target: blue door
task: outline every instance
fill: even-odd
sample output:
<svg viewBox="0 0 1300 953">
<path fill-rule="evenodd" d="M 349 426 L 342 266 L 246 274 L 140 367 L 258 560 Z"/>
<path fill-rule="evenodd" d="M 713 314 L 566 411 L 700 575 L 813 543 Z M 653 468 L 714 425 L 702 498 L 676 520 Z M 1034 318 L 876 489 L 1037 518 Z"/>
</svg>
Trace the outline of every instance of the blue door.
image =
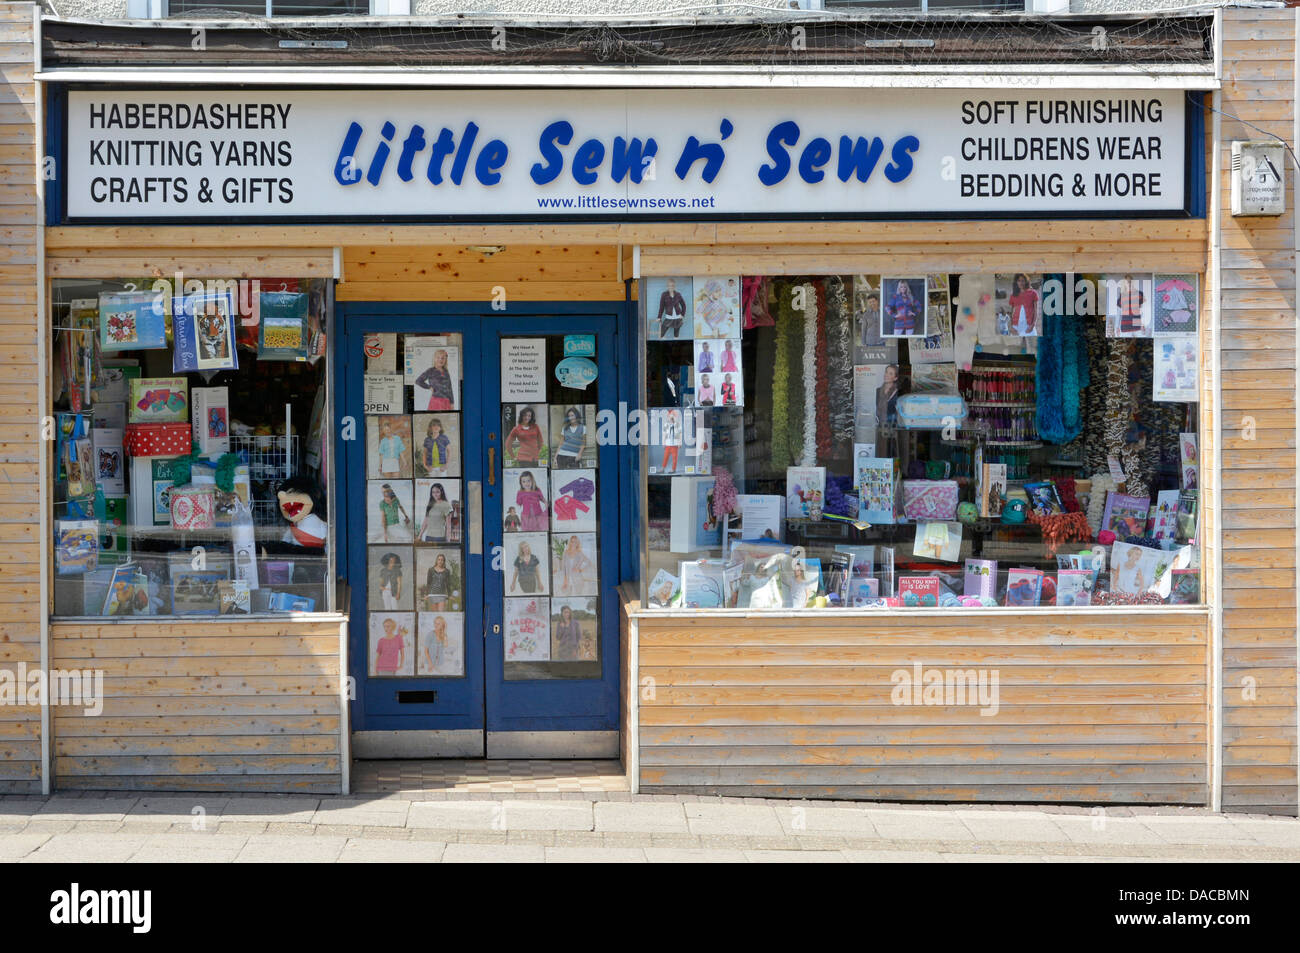
<svg viewBox="0 0 1300 953">
<path fill-rule="evenodd" d="M 352 711 L 355 753 L 360 757 L 610 757 L 617 751 L 619 538 L 629 480 L 618 472 L 633 456 L 619 451 L 616 425 L 602 431 L 597 418 L 618 420 L 617 316 L 565 305 L 508 317 L 449 306 L 341 305 L 339 348 L 339 525 L 351 598 L 350 662 L 357 689 Z"/>
</svg>

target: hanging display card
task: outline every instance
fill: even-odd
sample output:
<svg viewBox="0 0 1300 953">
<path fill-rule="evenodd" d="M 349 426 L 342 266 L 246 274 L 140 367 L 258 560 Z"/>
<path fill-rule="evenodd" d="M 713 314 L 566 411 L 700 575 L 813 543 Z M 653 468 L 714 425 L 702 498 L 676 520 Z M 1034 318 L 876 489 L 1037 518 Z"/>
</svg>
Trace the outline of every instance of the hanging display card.
<svg viewBox="0 0 1300 953">
<path fill-rule="evenodd" d="M 202 370 L 238 369 L 238 364 L 235 343 L 233 296 L 228 292 L 176 296 L 173 300 L 174 342 L 173 359 L 173 371 L 177 373 Z"/>
<path fill-rule="evenodd" d="M 163 297 L 151 291 L 103 292 L 98 300 L 101 350 L 108 352 L 166 347 Z"/>
<path fill-rule="evenodd" d="M 258 359 L 281 361 L 305 361 L 307 356 L 307 334 L 308 296 L 303 293 L 279 292 L 265 292 L 260 295 L 260 319 L 258 349 Z"/>
<path fill-rule="evenodd" d="M 501 402 L 545 402 L 547 381 L 546 368 L 546 338 L 503 338 L 501 342 Z"/>
</svg>

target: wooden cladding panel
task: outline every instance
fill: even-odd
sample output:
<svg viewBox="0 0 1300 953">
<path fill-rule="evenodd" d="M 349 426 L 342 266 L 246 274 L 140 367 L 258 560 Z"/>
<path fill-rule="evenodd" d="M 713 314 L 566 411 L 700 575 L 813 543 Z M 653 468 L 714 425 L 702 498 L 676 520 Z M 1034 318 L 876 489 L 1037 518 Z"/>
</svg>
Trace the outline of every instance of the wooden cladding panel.
<svg viewBox="0 0 1300 953">
<path fill-rule="evenodd" d="M 36 306 L 37 280 L 36 237 L 35 88 L 31 75 L 34 60 L 33 8 L 29 3 L 0 5 L 0 69 L 7 89 L 0 110 L 0 356 L 0 441 L 0 478 L 5 486 L 0 505 L 0 668 L 15 672 L 19 664 L 39 669 L 40 556 L 34 521 L 39 508 L 36 425 L 38 368 L 36 347 L 39 328 Z M 0 706 L 0 793 L 40 793 L 41 742 L 39 706 Z"/>
<path fill-rule="evenodd" d="M 1297 813 L 1296 673 L 1296 414 L 1296 328 L 1294 190 L 1288 187 L 1288 213 L 1278 218 L 1233 218 L 1230 212 L 1231 140 L 1262 138 L 1260 131 L 1224 116 L 1220 129 L 1220 179 L 1209 186 L 1220 190 L 1223 247 L 1217 279 L 1221 294 L 1222 457 L 1223 595 L 1223 807 L 1228 811 Z M 1294 118 L 1295 11 L 1224 9 L 1224 83 L 1219 106 L 1230 115 L 1291 140 Z"/>
<path fill-rule="evenodd" d="M 504 292 L 507 301 L 624 300 L 625 294 L 618 245 L 504 245 L 496 252 L 454 245 L 388 247 L 384 246 L 345 247 L 343 258 L 344 281 L 337 286 L 336 295 L 339 300 L 362 301 L 482 301 L 485 307 Z"/>
<path fill-rule="evenodd" d="M 64 789 L 301 792 L 336 793 L 342 788 L 339 621 L 218 623 L 214 622 L 134 624 L 53 624 L 52 663 L 57 669 L 101 671 L 103 678 L 103 711 L 91 717 L 78 707 L 56 707 L 53 722 L 55 786 Z"/>
<path fill-rule="evenodd" d="M 637 618 L 641 790 L 880 800 L 1047 801 L 1094 803 L 1206 803 L 1208 799 L 1208 611 L 1022 616 L 991 612 L 975 627 L 966 619 L 900 615 L 838 620 L 831 616 L 745 620 L 640 614 Z M 999 709 L 986 717 L 975 704 L 893 704 L 894 676 L 920 662 L 927 669 L 997 672 Z"/>
</svg>

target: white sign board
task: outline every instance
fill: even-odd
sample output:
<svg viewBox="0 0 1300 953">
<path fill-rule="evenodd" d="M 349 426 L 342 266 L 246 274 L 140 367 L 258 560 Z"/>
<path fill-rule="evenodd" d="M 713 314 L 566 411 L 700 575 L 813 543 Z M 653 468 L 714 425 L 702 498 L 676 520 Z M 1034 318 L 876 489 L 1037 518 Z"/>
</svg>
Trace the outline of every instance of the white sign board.
<svg viewBox="0 0 1300 953">
<path fill-rule="evenodd" d="M 546 371 L 546 338 L 502 338 L 501 343 L 501 402 L 544 403 L 546 399 L 547 376 Z"/>
<path fill-rule="evenodd" d="M 1129 216 L 1182 210 L 1185 199 L 1185 104 L 1182 91 L 992 92 L 961 90 L 823 90 L 199 91 L 160 89 L 144 91 L 89 90 L 69 92 L 65 208 L 68 220 L 432 220 L 456 218 L 577 219 L 874 216 L 1000 217 L 1105 213 Z"/>
</svg>

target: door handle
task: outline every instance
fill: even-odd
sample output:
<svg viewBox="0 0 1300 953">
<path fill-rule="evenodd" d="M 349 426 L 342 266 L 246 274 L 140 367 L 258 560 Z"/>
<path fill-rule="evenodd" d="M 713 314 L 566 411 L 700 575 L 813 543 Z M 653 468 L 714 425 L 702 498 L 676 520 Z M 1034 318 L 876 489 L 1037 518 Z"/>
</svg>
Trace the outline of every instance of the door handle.
<svg viewBox="0 0 1300 953">
<path fill-rule="evenodd" d="M 495 486 L 495 446 L 491 445 L 488 448 L 488 470 L 487 474 L 489 486 Z"/>
</svg>

